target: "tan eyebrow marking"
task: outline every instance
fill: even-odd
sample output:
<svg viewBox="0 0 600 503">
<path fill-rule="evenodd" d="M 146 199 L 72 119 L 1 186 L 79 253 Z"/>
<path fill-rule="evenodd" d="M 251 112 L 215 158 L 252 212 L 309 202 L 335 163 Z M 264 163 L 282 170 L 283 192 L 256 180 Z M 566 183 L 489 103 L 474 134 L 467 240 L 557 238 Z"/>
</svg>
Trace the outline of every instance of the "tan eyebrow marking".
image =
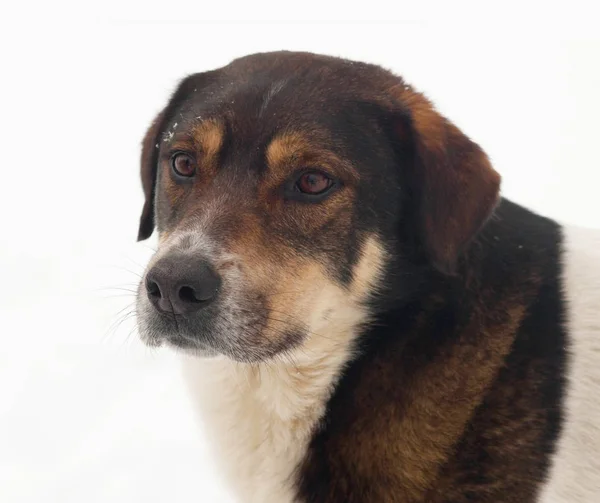
<svg viewBox="0 0 600 503">
<path fill-rule="evenodd" d="M 220 121 L 211 119 L 210 120 L 206 120 L 194 125 L 191 130 L 193 140 L 197 149 L 202 152 L 206 157 L 212 157 L 218 155 L 223 145 L 225 130 L 224 124 Z"/>
<path fill-rule="evenodd" d="M 308 143 L 300 133 L 296 132 L 284 133 L 274 138 L 268 146 L 266 152 L 267 163 L 271 166 L 276 166 L 299 155 L 308 148 Z"/>
<path fill-rule="evenodd" d="M 269 178 L 274 181 L 290 172 L 292 167 L 321 167 L 335 175 L 342 176 L 348 181 L 358 182 L 359 177 L 358 173 L 351 163 L 339 156 L 331 150 L 322 146 L 328 143 L 327 137 L 312 129 L 308 134 L 297 131 L 289 132 L 284 132 L 274 138 L 267 147 L 265 154 L 267 163 L 270 169 Z"/>
</svg>

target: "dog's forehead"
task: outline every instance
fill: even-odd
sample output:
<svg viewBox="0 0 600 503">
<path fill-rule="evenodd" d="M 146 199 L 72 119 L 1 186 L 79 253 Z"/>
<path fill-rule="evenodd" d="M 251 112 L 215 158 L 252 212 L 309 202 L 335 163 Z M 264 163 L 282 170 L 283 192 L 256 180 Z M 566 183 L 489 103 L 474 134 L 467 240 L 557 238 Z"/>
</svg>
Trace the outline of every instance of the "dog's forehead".
<svg viewBox="0 0 600 503">
<path fill-rule="evenodd" d="M 282 152 L 288 156 L 304 154 L 319 166 L 324 159 L 323 154 L 328 152 L 357 166 L 372 163 L 374 158 L 390 156 L 389 146 L 381 128 L 381 97 L 386 89 L 398 83 L 388 73 L 375 66 L 327 57 L 291 53 L 282 55 L 258 55 L 238 60 L 221 69 L 194 75 L 185 80 L 169 106 L 166 120 L 163 126 L 163 141 L 156 144 L 166 156 L 179 149 L 213 153 L 213 170 L 229 173 L 233 170 L 248 177 L 284 166 L 284 162 L 267 165 L 269 148 L 279 140 L 293 138 L 294 142 L 283 142 L 278 145 L 289 145 Z M 370 159 L 365 158 L 365 152 L 370 152 Z"/>
<path fill-rule="evenodd" d="M 354 102 L 364 102 L 376 97 L 385 86 L 388 75 L 378 68 L 371 65 L 333 58 L 301 53 L 266 53 L 239 59 L 220 69 L 204 74 L 192 76 L 187 86 L 187 91 L 174 116 L 174 122 L 178 119 L 193 120 L 227 116 L 233 126 L 237 125 L 240 130 L 250 125 L 255 130 L 267 123 L 273 129 L 307 125 L 326 117 L 325 123 L 330 122 L 333 114 Z"/>
</svg>

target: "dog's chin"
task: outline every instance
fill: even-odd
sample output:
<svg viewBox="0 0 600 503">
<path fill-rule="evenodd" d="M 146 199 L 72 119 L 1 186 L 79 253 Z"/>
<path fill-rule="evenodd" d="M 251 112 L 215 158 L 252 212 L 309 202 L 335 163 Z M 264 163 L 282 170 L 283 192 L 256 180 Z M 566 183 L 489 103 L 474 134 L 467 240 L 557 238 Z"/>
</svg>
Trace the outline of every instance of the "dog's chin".
<svg viewBox="0 0 600 503">
<path fill-rule="evenodd" d="M 164 334 L 155 334 L 149 335 L 140 330 L 142 342 L 147 346 L 153 348 L 166 347 L 186 354 L 203 358 L 207 358 L 219 355 L 218 351 L 211 347 L 198 341 L 175 334 L 166 333 Z"/>
<path fill-rule="evenodd" d="M 222 354 L 214 348 L 211 347 L 198 341 L 192 340 L 179 336 L 169 336 L 164 339 L 164 344 L 171 349 L 184 354 L 200 358 L 212 358 L 222 356 Z"/>
<path fill-rule="evenodd" d="M 141 337 L 145 344 L 152 347 L 164 347 L 186 356 L 204 359 L 224 359 L 239 363 L 252 365 L 270 361 L 277 358 L 282 351 L 277 351 L 269 347 L 264 348 L 256 347 L 250 344 L 239 343 L 232 347 L 225 345 L 220 345 L 216 347 L 212 344 L 188 337 L 174 334 L 166 334 L 161 337 L 154 337 L 150 340 L 146 337 Z"/>
<path fill-rule="evenodd" d="M 258 363 L 262 361 L 268 360 L 273 356 L 267 351 L 261 351 L 256 348 L 230 347 L 223 345 L 216 347 L 214 343 L 203 341 L 195 337 L 190 337 L 179 334 L 169 332 L 158 334 L 154 332 L 151 336 L 141 331 L 143 343 L 152 348 L 164 347 L 185 355 L 204 359 L 223 358 L 242 363 Z"/>
</svg>

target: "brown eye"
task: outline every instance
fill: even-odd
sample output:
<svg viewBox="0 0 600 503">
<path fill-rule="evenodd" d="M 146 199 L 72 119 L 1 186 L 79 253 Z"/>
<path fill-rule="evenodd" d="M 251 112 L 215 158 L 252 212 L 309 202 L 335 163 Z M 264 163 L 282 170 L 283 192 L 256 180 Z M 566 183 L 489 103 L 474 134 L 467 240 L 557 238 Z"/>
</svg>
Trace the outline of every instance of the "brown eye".
<svg viewBox="0 0 600 503">
<path fill-rule="evenodd" d="M 324 173 L 317 171 L 309 172 L 303 174 L 296 183 L 297 189 L 304 194 L 317 195 L 324 193 L 333 186 L 333 180 Z"/>
<path fill-rule="evenodd" d="M 171 160 L 171 166 L 175 174 L 182 177 L 191 177 L 195 175 L 196 171 L 196 167 L 195 163 L 193 159 L 190 155 L 182 153 L 178 153 L 173 156 Z"/>
</svg>

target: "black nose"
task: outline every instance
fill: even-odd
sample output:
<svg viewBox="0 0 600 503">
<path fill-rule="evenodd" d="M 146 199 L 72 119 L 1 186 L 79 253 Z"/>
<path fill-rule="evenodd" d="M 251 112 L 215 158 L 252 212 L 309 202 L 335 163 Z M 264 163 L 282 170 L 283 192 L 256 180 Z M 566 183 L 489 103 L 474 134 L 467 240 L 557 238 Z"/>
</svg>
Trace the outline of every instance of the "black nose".
<svg viewBox="0 0 600 503">
<path fill-rule="evenodd" d="M 210 304 L 216 297 L 222 281 L 219 276 L 206 260 L 182 254 L 170 254 L 157 262 L 146 275 L 145 283 L 148 298 L 157 309 L 163 312 L 168 312 L 180 315 L 190 314 Z"/>
</svg>

